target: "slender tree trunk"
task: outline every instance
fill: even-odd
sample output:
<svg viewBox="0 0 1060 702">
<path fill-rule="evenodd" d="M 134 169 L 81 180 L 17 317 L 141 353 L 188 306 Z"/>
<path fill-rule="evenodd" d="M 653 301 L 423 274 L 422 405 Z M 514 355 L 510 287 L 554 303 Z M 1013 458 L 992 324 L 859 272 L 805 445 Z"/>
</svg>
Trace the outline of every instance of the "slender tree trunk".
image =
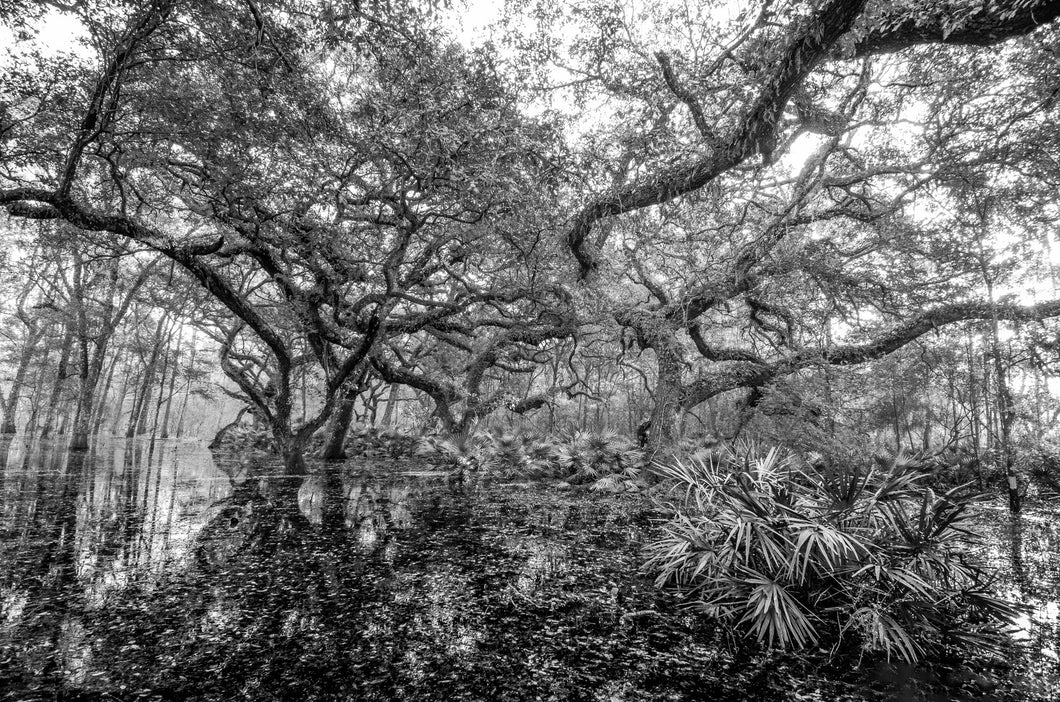
<svg viewBox="0 0 1060 702">
<path fill-rule="evenodd" d="M 3 420 L 0 426 L 0 434 L 15 434 L 17 429 L 16 417 L 29 366 L 37 346 L 43 335 L 44 329 L 32 329 L 28 335 L 20 353 L 14 376 L 7 400 L 3 404 Z"/>
<path fill-rule="evenodd" d="M 151 434 L 152 438 L 157 437 L 160 422 L 162 426 L 163 438 L 167 435 L 165 427 L 168 422 L 168 411 L 172 396 L 172 383 L 170 383 L 171 369 L 176 369 L 180 348 L 180 338 L 178 334 L 176 347 L 171 354 L 170 349 L 173 336 L 171 329 L 166 338 L 166 344 L 162 352 L 162 364 L 160 374 L 157 400 L 155 402 L 152 415 Z M 165 418 L 163 418 L 163 408 L 164 404 L 166 408 Z M 167 383 L 169 383 L 170 390 L 167 396 Z"/>
<path fill-rule="evenodd" d="M 901 434 L 900 411 L 896 391 L 892 383 L 891 394 L 892 413 L 893 419 L 892 425 L 895 441 L 895 450 L 897 456 L 902 451 Z"/>
<path fill-rule="evenodd" d="M 981 247 L 979 260 L 991 307 L 990 331 L 991 335 L 991 350 L 997 394 L 998 444 L 1005 473 L 1009 507 L 1011 514 L 1018 514 L 1021 510 L 1021 502 L 1018 477 L 1015 470 L 1011 433 L 1016 416 L 1014 399 L 1007 382 L 1007 371 L 1002 355 L 993 276 L 990 271 L 985 254 Z"/>
<path fill-rule="evenodd" d="M 107 413 L 107 406 L 113 381 L 114 372 L 119 360 L 119 354 L 112 354 L 109 360 L 108 367 L 99 396 L 92 423 L 92 434 L 98 434 L 102 428 L 103 421 Z"/>
<path fill-rule="evenodd" d="M 146 419 L 149 412 L 148 408 L 152 394 L 160 352 L 160 343 L 162 336 L 162 332 L 166 319 L 166 314 L 158 319 L 153 337 L 156 343 L 152 344 L 152 349 L 145 366 L 142 383 L 134 399 L 133 407 L 126 430 L 126 438 L 132 438 L 138 433 L 143 433 L 146 429 Z"/>
<path fill-rule="evenodd" d="M 1014 460 L 1014 453 L 1011 440 L 1012 429 L 1016 418 L 1015 403 L 1011 390 L 1008 386 L 1007 374 L 995 328 L 994 341 L 994 353 L 995 377 L 997 388 L 999 428 L 999 445 L 1003 467 L 1005 471 L 1009 506 L 1011 513 L 1020 513 L 1021 507 L 1018 479 L 1015 469 Z"/>
<path fill-rule="evenodd" d="M 389 385 L 389 391 L 383 416 L 381 420 L 381 425 L 390 427 L 394 424 L 396 405 L 398 401 L 398 397 L 399 385 L 395 383 Z"/>
<path fill-rule="evenodd" d="M 63 334 L 63 343 L 59 348 L 59 361 L 55 376 L 55 382 L 52 386 L 52 391 L 48 399 L 48 406 L 40 433 L 41 438 L 48 438 L 54 429 L 55 419 L 61 398 L 63 398 L 63 389 L 70 374 L 70 352 L 73 347 L 73 324 L 67 323 L 66 330 Z"/>
<path fill-rule="evenodd" d="M 138 370 L 133 374 L 132 362 L 131 358 L 125 367 L 125 372 L 122 377 L 122 387 L 121 391 L 118 395 L 116 412 L 111 422 L 110 431 L 111 435 L 117 435 L 123 418 L 125 415 L 124 407 L 126 398 L 131 388 L 133 394 L 129 411 L 132 412 L 136 401 L 136 393 L 141 381 L 142 373 Z"/>
<path fill-rule="evenodd" d="M 176 347 L 173 355 L 172 366 L 169 382 L 169 389 L 168 393 L 163 393 L 165 400 L 165 409 L 161 421 L 161 432 L 160 436 L 164 439 L 169 437 L 169 430 L 174 396 L 176 395 L 176 383 L 179 367 L 182 339 L 182 334 L 178 333 L 177 338 Z"/>
<path fill-rule="evenodd" d="M 183 437 L 184 429 L 184 422 L 189 402 L 192 389 L 192 381 L 198 350 L 197 335 L 197 331 L 193 329 L 191 341 L 191 352 L 187 368 L 187 381 L 184 395 L 177 421 L 176 437 Z"/>
</svg>

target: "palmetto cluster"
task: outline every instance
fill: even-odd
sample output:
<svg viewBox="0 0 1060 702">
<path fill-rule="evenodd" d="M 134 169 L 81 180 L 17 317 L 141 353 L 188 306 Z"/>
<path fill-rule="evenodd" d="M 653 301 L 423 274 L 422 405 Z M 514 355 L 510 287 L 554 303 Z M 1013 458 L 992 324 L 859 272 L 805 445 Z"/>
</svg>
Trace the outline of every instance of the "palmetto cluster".
<svg viewBox="0 0 1060 702">
<path fill-rule="evenodd" d="M 676 461 L 657 469 L 670 483 L 669 521 L 662 527 L 662 535 L 647 548 L 647 569 L 657 575 L 657 585 L 678 587 L 689 603 L 771 646 L 792 649 L 829 645 L 836 651 L 854 644 L 864 651 L 912 663 L 947 643 L 995 647 L 1004 639 L 1003 627 L 1018 613 L 1014 606 L 988 594 L 983 571 L 976 565 L 969 548 L 978 538 L 969 528 L 969 516 L 978 497 L 959 487 L 938 494 L 924 484 L 926 475 L 917 461 L 900 458 L 857 465 L 799 461 L 774 448 L 767 451 L 746 444 L 705 460 Z"/>
</svg>

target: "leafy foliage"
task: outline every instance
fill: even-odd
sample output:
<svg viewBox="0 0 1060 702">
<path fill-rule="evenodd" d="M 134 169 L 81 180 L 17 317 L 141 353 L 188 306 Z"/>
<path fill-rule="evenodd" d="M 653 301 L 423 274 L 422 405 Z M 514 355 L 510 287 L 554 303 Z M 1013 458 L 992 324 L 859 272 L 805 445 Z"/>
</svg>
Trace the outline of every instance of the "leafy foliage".
<svg viewBox="0 0 1060 702">
<path fill-rule="evenodd" d="M 400 458 L 406 458 L 414 455 L 419 445 L 419 437 L 403 431 L 369 426 L 363 426 L 351 429 L 346 439 L 346 452 L 348 456 Z"/>
<path fill-rule="evenodd" d="M 509 433 L 489 434 L 473 430 L 465 438 L 430 436 L 423 438 L 417 453 L 457 469 L 507 476 L 531 477 L 558 476 L 570 484 L 589 485 L 589 490 L 601 492 L 616 492 L 635 491 L 641 487 L 644 455 L 630 440 L 613 432 L 597 433 L 581 431 L 565 437 L 554 439 Z"/>
<path fill-rule="evenodd" d="M 573 484 L 588 483 L 593 491 L 618 492 L 637 489 L 641 482 L 642 468 L 645 458 L 643 452 L 636 448 L 628 439 L 613 432 L 595 434 L 588 432 L 577 432 L 566 441 L 557 446 L 556 460 L 559 467 L 568 474 L 567 481 Z"/>
<path fill-rule="evenodd" d="M 1003 626 L 1018 614 L 1018 608 L 989 594 L 987 578 L 968 549 L 977 541 L 969 523 L 978 497 L 960 486 L 938 493 L 924 485 L 926 474 L 920 461 L 902 455 L 861 465 L 798 461 L 775 448 L 767 450 L 746 443 L 730 448 L 725 455 L 709 460 L 677 462 L 657 468 L 669 482 L 673 502 L 666 505 L 672 515 L 659 538 L 648 546 L 646 569 L 657 574 L 656 584 L 677 587 L 694 607 L 730 623 L 766 645 L 795 650 L 828 643 L 836 652 L 844 643 L 856 642 L 862 651 L 912 663 L 950 643 L 997 648 L 1003 639 Z"/>
</svg>

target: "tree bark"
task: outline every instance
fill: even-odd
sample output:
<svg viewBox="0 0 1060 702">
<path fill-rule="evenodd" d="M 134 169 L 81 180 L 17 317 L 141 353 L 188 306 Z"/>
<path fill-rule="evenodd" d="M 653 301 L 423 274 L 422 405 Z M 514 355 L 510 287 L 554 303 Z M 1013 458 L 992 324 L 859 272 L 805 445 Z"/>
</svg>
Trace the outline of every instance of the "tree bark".
<svg viewBox="0 0 1060 702">
<path fill-rule="evenodd" d="M 41 438 L 48 438 L 53 430 L 65 382 L 69 375 L 70 356 L 73 343 L 73 325 L 67 323 L 64 331 L 56 375 L 48 401 L 44 420 L 42 425 Z"/>
<path fill-rule="evenodd" d="M 682 362 L 675 349 L 664 347 L 656 350 L 658 376 L 653 395 L 654 404 L 649 420 L 646 438 L 646 448 L 653 453 L 670 447 L 676 436 L 676 424 L 678 413 L 681 408 L 682 385 L 681 380 Z"/>
<path fill-rule="evenodd" d="M 345 443 L 349 428 L 352 423 L 356 401 L 360 391 L 360 387 L 351 387 L 344 391 L 336 411 L 328 424 L 326 443 L 321 453 L 321 458 L 328 461 L 337 461 L 346 459 Z"/>
</svg>

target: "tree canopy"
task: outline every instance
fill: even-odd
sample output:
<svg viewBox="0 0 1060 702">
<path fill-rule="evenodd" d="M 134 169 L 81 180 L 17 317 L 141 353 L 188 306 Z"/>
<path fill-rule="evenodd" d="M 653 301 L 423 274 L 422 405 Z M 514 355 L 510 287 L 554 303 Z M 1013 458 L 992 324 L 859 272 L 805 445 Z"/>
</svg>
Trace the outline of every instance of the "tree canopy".
<svg viewBox="0 0 1060 702">
<path fill-rule="evenodd" d="M 0 74 L 0 199 L 11 219 L 60 224 L 86 246 L 120 246 L 158 253 L 209 294 L 201 323 L 219 346 L 222 366 L 298 472 L 304 447 L 367 372 L 426 394 L 444 425 L 457 432 L 502 407 L 518 413 L 596 392 L 576 358 L 623 367 L 635 349 L 653 399 L 640 431 L 653 446 L 673 436 L 677 415 L 728 391 L 747 387 L 752 408 L 772 382 L 803 370 L 875 361 L 940 328 L 970 320 L 1042 321 L 1060 316 L 1060 300 L 1004 296 L 1027 288 L 1056 218 L 1057 2 L 796 1 L 748 3 L 510 2 L 488 41 L 460 44 L 451 31 L 471 9 L 458 5 L 308 0 L 155 0 L 151 2 L 3 3 L 0 16 L 14 39 Z M 47 13 L 73 18 L 84 32 L 59 52 L 43 51 L 38 31 Z M 293 379 L 303 372 L 320 380 L 319 411 L 295 418 Z"/>
</svg>

